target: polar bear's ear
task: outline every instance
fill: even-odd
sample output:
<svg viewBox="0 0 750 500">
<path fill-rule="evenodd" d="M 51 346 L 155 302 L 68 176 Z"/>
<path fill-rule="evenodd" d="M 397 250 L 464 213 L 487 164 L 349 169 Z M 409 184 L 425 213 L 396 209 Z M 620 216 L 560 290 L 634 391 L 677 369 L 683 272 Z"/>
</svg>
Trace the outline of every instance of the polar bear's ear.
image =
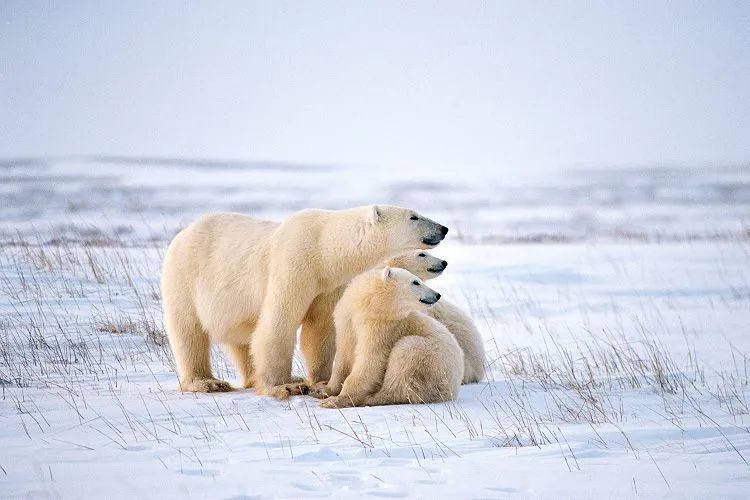
<svg viewBox="0 0 750 500">
<path fill-rule="evenodd" d="M 377 223 L 381 215 L 379 207 L 376 205 L 372 205 L 371 207 L 371 211 L 369 219 L 369 222 L 374 223 L 372 224 Z"/>
<path fill-rule="evenodd" d="M 381 273 L 381 277 L 383 281 L 387 281 L 391 276 L 391 267 L 387 266 L 385 267 L 384 267 Z"/>
</svg>

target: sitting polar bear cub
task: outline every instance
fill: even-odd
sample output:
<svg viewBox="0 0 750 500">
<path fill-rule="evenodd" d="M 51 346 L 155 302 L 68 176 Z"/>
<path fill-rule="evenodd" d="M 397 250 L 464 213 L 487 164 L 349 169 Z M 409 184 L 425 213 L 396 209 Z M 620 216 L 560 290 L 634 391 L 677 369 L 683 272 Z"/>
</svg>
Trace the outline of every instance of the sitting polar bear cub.
<svg viewBox="0 0 750 500">
<path fill-rule="evenodd" d="M 463 354 L 454 336 L 441 323 L 421 312 L 440 299 L 440 294 L 429 288 L 417 277 L 404 269 L 386 267 L 381 270 L 374 270 L 361 274 L 351 281 L 333 313 L 337 329 L 352 329 L 346 333 L 356 339 L 351 372 L 347 377 L 339 394 L 322 401 L 321 406 L 328 408 L 338 408 L 354 406 L 369 406 L 404 403 L 431 403 L 456 399 L 463 375 Z"/>
<path fill-rule="evenodd" d="M 485 378 L 486 374 L 486 358 L 481 336 L 470 316 L 455 305 L 444 298 L 424 313 L 437 320 L 445 326 L 455 337 L 464 354 L 464 370 L 462 384 L 475 383 Z M 388 266 L 403 268 L 425 281 L 438 277 L 447 268 L 447 262 L 436 257 L 424 251 L 413 251 L 401 255 L 388 261 Z"/>
<path fill-rule="evenodd" d="M 464 355 L 464 372 L 462 384 L 477 382 L 485 377 L 486 373 L 485 367 L 486 359 L 481 337 L 471 318 L 458 307 L 443 298 L 423 313 L 442 323 L 456 339 Z M 341 308 L 336 331 L 336 348 L 335 361 L 331 378 L 325 386 L 316 388 L 311 394 L 316 397 L 324 397 L 328 395 L 339 395 L 344 382 L 350 373 L 354 359 L 357 336 L 351 323 L 353 310 Z M 421 250 L 404 253 L 386 262 L 389 267 L 405 269 L 424 281 L 438 277 L 447 268 L 447 262 Z"/>
</svg>

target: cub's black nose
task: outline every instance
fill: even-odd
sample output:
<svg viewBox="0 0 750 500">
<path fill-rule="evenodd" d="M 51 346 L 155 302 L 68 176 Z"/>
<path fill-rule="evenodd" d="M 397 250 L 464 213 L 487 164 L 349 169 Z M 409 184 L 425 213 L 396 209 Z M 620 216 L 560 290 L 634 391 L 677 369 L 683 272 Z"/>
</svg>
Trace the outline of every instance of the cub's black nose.
<svg viewBox="0 0 750 500">
<path fill-rule="evenodd" d="M 441 232 L 444 237 L 448 232 L 450 230 L 447 227 L 443 226 L 441 226 Z"/>
<path fill-rule="evenodd" d="M 443 268 L 446 268 L 448 264 L 447 261 L 443 260 L 442 263 Z"/>
<path fill-rule="evenodd" d="M 441 298 L 441 294 L 440 293 L 436 293 L 436 301 L 440 299 Z"/>
</svg>

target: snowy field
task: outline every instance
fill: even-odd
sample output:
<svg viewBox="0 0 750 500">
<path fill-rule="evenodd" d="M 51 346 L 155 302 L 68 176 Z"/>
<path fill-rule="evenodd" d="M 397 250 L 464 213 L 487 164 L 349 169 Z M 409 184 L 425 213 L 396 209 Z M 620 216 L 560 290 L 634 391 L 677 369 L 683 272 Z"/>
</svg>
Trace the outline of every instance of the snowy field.
<svg viewBox="0 0 750 500">
<path fill-rule="evenodd" d="M 542 176 L 434 175 L 423 172 L 373 172 L 329 166 L 111 158 L 5 161 L 0 171 L 0 497 L 130 497 L 253 498 L 257 497 L 608 498 L 655 497 L 746 498 L 750 489 L 750 266 L 750 173 L 741 169 L 634 169 L 573 171 Z M 303 207 L 341 208 L 376 202 L 410 206 L 451 227 L 447 241 L 431 252 L 449 261 L 447 272 L 430 285 L 471 312 L 484 338 L 491 380 L 461 388 L 459 400 L 445 404 L 328 410 L 306 395 L 282 403 L 244 390 L 223 394 L 181 394 L 161 322 L 159 267 L 167 243 L 177 230 L 205 211 L 230 210 L 276 219 Z M 220 378 L 236 379 L 226 360 L 215 350 L 214 367 Z"/>
</svg>

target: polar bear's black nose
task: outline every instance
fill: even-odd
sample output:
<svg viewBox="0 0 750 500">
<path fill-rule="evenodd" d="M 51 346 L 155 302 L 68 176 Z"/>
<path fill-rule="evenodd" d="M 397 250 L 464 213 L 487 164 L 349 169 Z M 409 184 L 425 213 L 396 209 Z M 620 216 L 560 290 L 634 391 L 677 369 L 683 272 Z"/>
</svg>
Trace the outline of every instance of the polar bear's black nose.
<svg viewBox="0 0 750 500">
<path fill-rule="evenodd" d="M 447 261 L 443 260 L 442 263 L 443 268 L 446 268 L 448 264 Z"/>
<path fill-rule="evenodd" d="M 436 293 L 435 297 L 437 298 L 435 299 L 436 301 L 440 299 L 441 298 L 441 294 L 440 293 Z"/>
<path fill-rule="evenodd" d="M 444 237 L 448 232 L 450 230 L 447 227 L 443 226 L 441 226 L 441 232 Z"/>
</svg>

